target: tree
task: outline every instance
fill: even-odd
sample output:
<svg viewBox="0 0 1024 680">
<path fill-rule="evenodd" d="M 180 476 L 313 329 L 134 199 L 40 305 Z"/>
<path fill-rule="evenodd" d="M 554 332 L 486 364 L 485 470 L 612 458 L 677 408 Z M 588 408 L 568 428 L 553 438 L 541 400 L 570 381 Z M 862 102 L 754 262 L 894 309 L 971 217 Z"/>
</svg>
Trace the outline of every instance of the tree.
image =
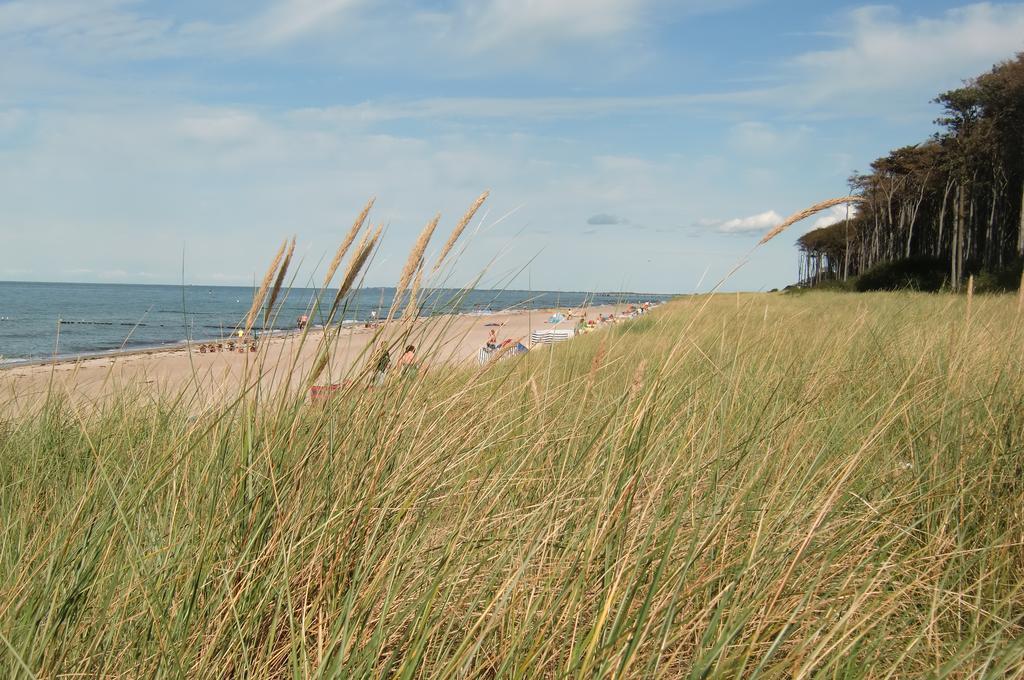
<svg viewBox="0 0 1024 680">
<path fill-rule="evenodd" d="M 811 232 L 799 240 L 801 282 L 812 284 L 835 277 L 857 276 L 868 269 L 900 260 L 940 259 L 947 263 L 948 283 L 957 290 L 968 273 L 1003 270 L 1018 265 L 1024 259 L 1024 52 L 957 88 L 941 94 L 934 100 L 943 110 L 936 122 L 940 129 L 930 141 L 898 148 L 872 163 L 870 172 L 851 176 L 850 189 L 863 199 L 856 216 L 837 226 Z"/>
</svg>

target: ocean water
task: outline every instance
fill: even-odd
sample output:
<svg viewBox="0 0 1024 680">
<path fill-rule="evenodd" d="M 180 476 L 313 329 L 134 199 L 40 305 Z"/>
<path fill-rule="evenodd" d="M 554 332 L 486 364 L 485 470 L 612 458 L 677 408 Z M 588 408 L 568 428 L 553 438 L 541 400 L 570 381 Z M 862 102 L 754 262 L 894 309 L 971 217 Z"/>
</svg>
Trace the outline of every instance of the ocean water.
<svg viewBox="0 0 1024 680">
<path fill-rule="evenodd" d="M 0 282 L 0 364 L 13 364 L 55 357 L 69 357 L 179 345 L 187 341 L 203 341 L 225 338 L 243 322 L 254 295 L 253 287 Z M 529 309 L 665 300 L 663 295 L 502 290 L 475 290 L 463 293 L 452 290 L 434 290 L 425 299 L 425 313 L 480 313 L 514 308 Z M 353 294 L 343 315 L 347 322 L 368 321 L 373 311 L 385 315 L 394 293 L 394 288 L 366 288 Z M 316 291 L 309 289 L 292 289 L 283 303 L 277 303 L 276 320 L 263 329 L 259 321 L 255 327 L 262 331 L 294 330 L 298 316 L 307 313 Z M 324 320 L 313 318 L 314 326 Z"/>
</svg>

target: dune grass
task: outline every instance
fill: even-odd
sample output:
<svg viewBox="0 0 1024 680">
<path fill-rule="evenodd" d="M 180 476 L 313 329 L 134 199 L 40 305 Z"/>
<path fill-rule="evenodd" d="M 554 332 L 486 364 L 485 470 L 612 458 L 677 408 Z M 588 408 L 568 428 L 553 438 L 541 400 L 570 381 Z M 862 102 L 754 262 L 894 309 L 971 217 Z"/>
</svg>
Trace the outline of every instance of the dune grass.
<svg viewBox="0 0 1024 680">
<path fill-rule="evenodd" d="M 7 674 L 46 677 L 768 677 L 1007 677 L 1024 673 L 1024 353 L 1024 321 L 1012 297 L 976 296 L 969 314 L 963 297 L 906 294 L 811 294 L 684 297 L 639 320 L 481 369 L 445 369 L 342 393 L 322 407 L 305 404 L 300 395 L 245 392 L 233 403 L 195 417 L 166 401 L 136 400 L 130 390 L 88 413 L 54 398 L 44 407 L 0 424 L 0 658 Z"/>
</svg>

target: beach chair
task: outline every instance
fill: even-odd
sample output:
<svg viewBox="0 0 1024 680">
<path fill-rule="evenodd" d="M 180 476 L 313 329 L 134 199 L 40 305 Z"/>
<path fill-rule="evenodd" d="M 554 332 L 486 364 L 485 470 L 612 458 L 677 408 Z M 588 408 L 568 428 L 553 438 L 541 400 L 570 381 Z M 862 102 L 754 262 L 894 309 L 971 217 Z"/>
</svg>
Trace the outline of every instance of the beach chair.
<svg viewBox="0 0 1024 680">
<path fill-rule="evenodd" d="M 499 361 L 515 356 L 519 356 L 529 352 L 529 348 L 520 342 L 510 349 L 504 351 L 503 354 L 500 347 L 492 348 L 485 346 L 480 348 L 477 357 L 478 364 L 482 366 L 490 362 L 496 355 L 500 354 Z"/>
</svg>

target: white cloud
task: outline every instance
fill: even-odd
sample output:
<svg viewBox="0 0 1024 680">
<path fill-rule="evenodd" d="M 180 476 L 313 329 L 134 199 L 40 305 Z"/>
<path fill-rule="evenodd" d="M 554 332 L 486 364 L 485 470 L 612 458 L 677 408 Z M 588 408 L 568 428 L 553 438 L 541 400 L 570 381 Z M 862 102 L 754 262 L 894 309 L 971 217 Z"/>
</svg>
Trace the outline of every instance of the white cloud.
<svg viewBox="0 0 1024 680">
<path fill-rule="evenodd" d="M 262 13 L 257 15 L 240 27 L 242 34 L 246 34 L 258 43 L 284 43 L 313 32 L 322 32 L 337 27 L 339 20 L 351 16 L 364 4 L 364 0 L 276 0 Z"/>
<path fill-rule="evenodd" d="M 851 219 L 857 215 L 857 206 L 854 204 L 847 205 L 835 206 L 819 216 L 812 224 L 811 229 L 823 228 L 845 221 L 848 214 Z"/>
<path fill-rule="evenodd" d="M 61 53 L 85 60 L 102 59 L 107 60 L 128 54 L 153 56 L 159 51 L 167 52 L 171 47 L 171 39 L 179 29 L 187 28 L 169 19 L 147 16 L 138 11 L 138 0 L 17 0 L 0 5 L 0 33 L 12 48 L 19 45 L 22 49 L 35 45 L 42 48 L 42 53 L 48 57 Z"/>
<path fill-rule="evenodd" d="M 456 0 L 453 11 L 437 11 L 430 13 L 420 26 L 435 30 L 431 47 L 459 55 L 486 55 L 504 63 L 531 63 L 563 48 L 579 49 L 584 46 L 598 51 L 629 44 L 629 53 L 616 52 L 615 69 L 632 60 L 643 60 L 647 54 L 644 41 L 637 38 L 657 23 L 689 15 L 726 11 L 758 0 Z M 562 50 L 562 56 L 568 55 L 570 50 Z"/>
<path fill-rule="evenodd" d="M 27 118 L 26 113 L 19 109 L 0 109 L 0 134 L 4 134 L 13 132 L 19 128 Z"/>
<path fill-rule="evenodd" d="M 201 142 L 217 144 L 249 141 L 256 137 L 263 129 L 261 122 L 253 113 L 235 110 L 222 110 L 212 109 L 184 115 L 178 126 L 185 138 Z"/>
<path fill-rule="evenodd" d="M 597 226 L 625 225 L 630 223 L 629 219 L 610 213 L 600 213 L 594 215 L 587 219 L 587 224 Z"/>
<path fill-rule="evenodd" d="M 792 151 L 809 139 L 813 131 L 810 127 L 803 125 L 784 128 L 764 122 L 754 121 L 747 121 L 735 125 L 730 132 L 730 144 L 739 151 L 765 155 L 773 155 Z"/>
<path fill-rule="evenodd" d="M 677 0 L 453 0 L 429 10 L 415 9 L 405 3 L 374 3 L 367 0 L 272 0 L 244 5 L 246 12 L 203 10 L 210 20 L 157 8 L 136 0 L 16 0 L 0 4 L 0 34 L 16 47 L 35 40 L 45 48 L 38 56 L 47 61 L 56 53 L 87 60 L 178 55 L 242 54 L 286 47 L 303 39 L 303 50 L 316 49 L 317 58 L 369 65 L 447 67 L 458 73 L 489 73 L 558 53 L 563 59 L 547 62 L 545 70 L 568 68 L 563 61 L 594 67 L 593 57 L 602 51 L 605 66 L 618 68 L 647 49 L 643 38 L 658 19 L 659 23 L 691 13 L 727 10 L 750 1 Z M 791 110 L 813 107 L 877 110 L 876 101 L 865 101 L 864 94 L 883 94 L 922 106 L 941 89 L 949 87 L 1024 48 L 1024 3 L 998 4 L 984 2 L 925 16 L 877 6 L 859 8 L 840 15 L 832 49 L 806 52 L 760 76 L 785 77 L 789 84 L 705 99 L 705 103 L 743 100 Z M 736 128 L 736 144 L 767 145 L 785 143 L 801 130 L 779 130 L 751 121 Z M 384 117 L 403 113 L 380 104 L 350 113 Z M 644 105 L 675 105 L 671 98 L 646 97 Z M 28 69 L 23 54 L 11 60 Z M 545 103 L 557 109 L 557 98 Z"/>
<path fill-rule="evenodd" d="M 698 226 L 711 227 L 722 233 L 736 234 L 765 231 L 783 222 L 782 216 L 772 209 L 755 215 L 727 220 L 718 220 L 702 219 L 697 222 Z"/>
<path fill-rule="evenodd" d="M 80 0 L 16 0 L 0 5 L 0 34 L 15 34 L 58 29 L 67 30 L 72 27 L 86 24 L 98 14 L 107 14 L 127 3 L 123 0 L 97 0 L 93 2 Z"/>
<path fill-rule="evenodd" d="M 907 17 L 894 8 L 871 6 L 853 10 L 844 18 L 847 25 L 840 31 L 839 48 L 805 53 L 793 61 L 805 80 L 795 96 L 814 103 L 832 101 L 846 107 L 856 103 L 853 93 L 908 94 L 916 99 L 922 91 L 933 97 L 941 89 L 955 86 L 962 79 L 987 70 L 994 62 L 1008 58 L 1024 48 L 1024 4 L 995 4 L 984 2 L 946 11 L 934 17 L 915 16 Z"/>
<path fill-rule="evenodd" d="M 699 106 L 736 104 L 748 101 L 756 95 L 749 93 L 715 93 L 713 94 L 633 96 L 523 97 L 442 97 L 419 99 L 366 101 L 358 104 L 301 109 L 288 114 L 298 120 L 329 122 L 344 125 L 373 124 L 412 119 L 541 119 L 590 118 L 625 113 L 684 111 Z"/>
<path fill-rule="evenodd" d="M 659 40 L 645 41 L 653 11 L 661 18 L 709 8 L 713 1 L 657 0 L 524 0 L 443 0 L 431 13 L 410 9 L 411 3 L 372 3 L 367 0 L 265 0 L 221 10 L 203 10 L 206 22 L 181 23 L 178 11 L 140 0 L 0 1 L 0 34 L 12 68 L 0 69 L 0 200 L 20 251 L 87 263 L 97 271 L 178 271 L 186 239 L 190 267 L 242 280 L 272 252 L 280 235 L 296 231 L 320 245 L 340 231 L 368 195 L 379 195 L 380 219 L 391 221 L 389 248 L 406 238 L 437 207 L 452 217 L 483 188 L 491 188 L 496 213 L 525 204 L 504 235 L 523 228 L 546 230 L 556 242 L 547 270 L 576 286 L 629 261 L 630 246 L 670 258 L 672 243 L 700 213 L 750 216 L 702 222 L 704 238 L 731 246 L 739 242 L 716 234 L 763 232 L 782 219 L 765 205 L 802 205 L 831 194 L 854 163 L 881 152 L 897 137 L 878 124 L 808 127 L 797 122 L 821 111 L 840 116 L 907 114 L 927 126 L 927 99 L 1024 47 L 1024 5 L 975 5 L 957 11 L 921 10 L 932 18 L 878 9 L 856 10 L 826 50 L 758 68 L 789 84 L 733 93 L 691 94 L 701 86 L 671 78 L 663 88 L 620 86 L 626 96 L 587 96 L 616 90 L 605 67 Z M 611 210 L 649 228 L 625 241 L 625 229 L 598 229 L 593 267 L 563 258 L 595 210 Z M 550 80 L 536 87 L 500 79 L 518 52 L 544 57 L 544 67 L 524 70 Z M 627 125 L 664 124 L 638 114 L 683 113 L 663 130 L 678 155 L 640 135 L 634 144 Z M 154 55 L 185 56 L 169 68 L 134 67 L 129 60 Z M 524 261 L 547 245 L 534 237 L 515 246 Z M 421 98 L 406 90 L 409 75 L 432 74 L 411 91 L 457 95 Z M 346 83 L 315 92 L 282 79 L 308 76 L 311 83 Z M 790 245 L 777 240 L 761 253 L 778 248 L 780 262 L 789 263 Z M 325 107 L 286 111 L 287 101 L 326 103 Z M 389 283 L 391 263 L 379 263 L 377 283 Z M 659 280 L 671 281 L 677 268 L 673 259 Z M 713 112 L 717 123 L 701 129 L 704 111 Z M 536 124 L 585 119 L 585 126 Z M 39 255 L 32 270 L 47 271 L 47 258 Z M 118 253 L 133 254 L 145 262 L 115 260 Z M 106 58 L 115 68 L 83 68 Z M 203 107 L 202 101 L 236 102 L 224 107 Z M 207 73 L 194 65 L 208 58 L 214 66 Z M 813 227 L 841 218 L 827 213 Z M 509 92 L 510 97 L 460 95 Z M 275 73 L 257 71 L 272 60 Z"/>
<path fill-rule="evenodd" d="M 533 67 L 543 60 L 543 78 L 574 77 L 601 62 L 600 76 L 629 74 L 652 57 L 653 49 L 643 38 L 655 22 L 702 12 L 721 11 L 756 0 L 452 0 L 422 5 L 404 0 L 374 3 L 369 0 L 258 0 L 246 3 L 167 5 L 134 0 L 0 0 L 0 36 L 6 38 L 9 63 L 17 63 L 16 75 L 0 69 L 0 96 L 13 85 L 31 88 L 39 80 L 31 71 L 51 69 L 55 74 L 74 75 L 84 91 L 94 90 L 98 82 L 86 82 L 78 68 L 83 63 L 172 58 L 243 59 L 268 57 L 302 47 L 289 55 L 304 61 L 356 69 L 362 72 L 445 73 L 447 77 L 463 78 Z"/>
<path fill-rule="evenodd" d="M 600 40 L 620 35 L 637 27 L 643 13 L 652 3 L 648 0 L 464 0 L 461 4 L 465 24 L 462 30 L 471 51 L 484 51 L 516 45 L 520 49 L 536 48 L 554 41 L 563 42 Z"/>
<path fill-rule="evenodd" d="M 0 149 L 0 204 L 4 205 L 10 250 L 24 254 L 24 266 L 41 278 L 60 276 L 77 268 L 92 270 L 69 277 L 100 280 L 100 272 L 152 272 L 149 280 L 178 281 L 184 261 L 188 278 L 249 281 L 286 234 L 296 233 L 310 249 L 305 268 L 333 249 L 355 213 L 371 194 L 379 197 L 373 220 L 389 224 L 383 252 L 371 271 L 370 285 L 393 284 L 407 249 L 425 220 L 438 209 L 449 228 L 481 189 L 492 189 L 489 224 L 512 209 L 518 211 L 497 229 L 483 229 L 461 266 L 457 284 L 470 279 L 497 253 L 504 253 L 496 270 L 518 271 L 524 262 L 534 261 L 532 285 L 549 288 L 622 286 L 673 290 L 680 267 L 705 269 L 709 261 L 677 232 L 655 231 L 655 227 L 689 223 L 695 211 L 723 204 L 737 188 L 755 202 L 764 199 L 738 180 L 722 182 L 723 169 L 701 157 L 670 156 L 659 160 L 627 155 L 594 155 L 591 144 L 530 134 L 446 133 L 417 138 L 381 134 L 298 116 L 252 108 L 205 108 L 192 106 L 25 113 L 25 124 L 33 130 L 31 144 Z M 575 249 L 597 205 L 649 227 L 643 234 L 620 228 L 601 228 L 587 239 L 587 258 L 564 257 Z M 715 255 L 715 268 L 733 264 L 727 253 Z"/>
</svg>

